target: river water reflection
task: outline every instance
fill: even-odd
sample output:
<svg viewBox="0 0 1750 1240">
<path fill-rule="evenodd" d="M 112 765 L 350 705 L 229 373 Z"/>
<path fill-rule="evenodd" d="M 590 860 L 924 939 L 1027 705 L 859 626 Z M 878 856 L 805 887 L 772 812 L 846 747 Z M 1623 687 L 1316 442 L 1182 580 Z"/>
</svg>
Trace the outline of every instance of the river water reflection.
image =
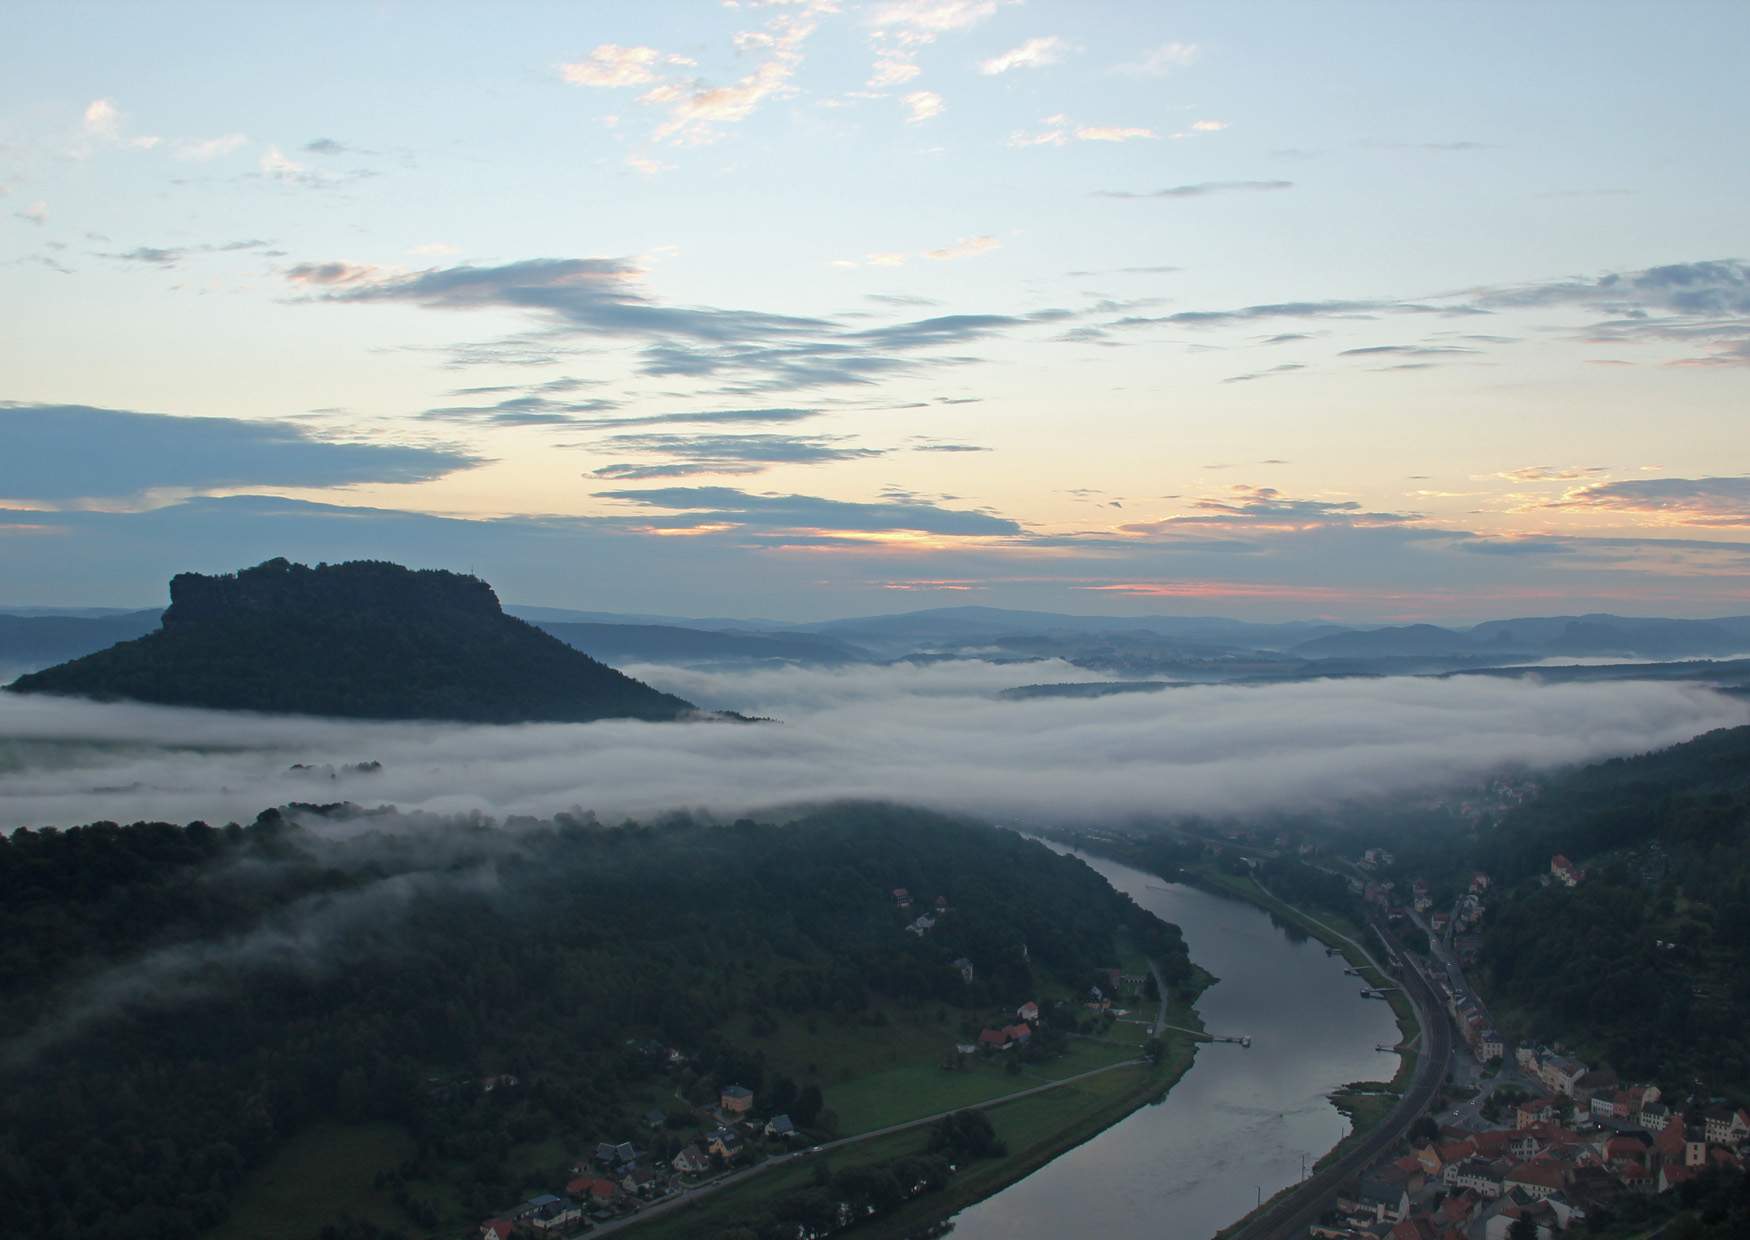
<svg viewBox="0 0 1750 1240">
<path fill-rule="evenodd" d="M 954 1219 L 954 1240 L 1025 1240 L 1095 1233 L 1105 1240 L 1139 1237 L 1204 1240 L 1301 1176 L 1301 1170 L 1338 1141 L 1348 1126 L 1326 1095 L 1352 1080 L 1389 1078 L 1398 1058 L 1373 1048 L 1398 1040 L 1388 1005 L 1360 997 L 1360 983 L 1342 973 L 1346 963 L 1314 940 L 1295 942 L 1254 906 L 1160 880 L 1112 861 L 1076 854 L 1142 906 L 1181 927 L 1193 960 L 1220 978 L 1197 1002 L 1206 1027 L 1214 1034 L 1250 1034 L 1252 1047 L 1218 1044 L 1200 1047 L 1193 1066 L 1160 1104 L 1146 1107 Z"/>
</svg>

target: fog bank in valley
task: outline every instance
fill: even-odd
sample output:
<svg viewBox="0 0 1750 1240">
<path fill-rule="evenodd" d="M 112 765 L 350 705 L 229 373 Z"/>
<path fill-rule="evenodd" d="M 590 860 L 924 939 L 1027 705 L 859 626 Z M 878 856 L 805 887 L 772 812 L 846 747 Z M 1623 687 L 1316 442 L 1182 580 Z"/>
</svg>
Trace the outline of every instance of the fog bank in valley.
<svg viewBox="0 0 1750 1240">
<path fill-rule="evenodd" d="M 1506 764 L 1546 767 L 1662 747 L 1716 727 L 1750 723 L 1750 704 L 1692 685 L 1645 683 L 1545 685 L 1532 680 L 1396 678 L 1315 681 L 1254 687 L 1204 686 L 1094 699 L 999 700 L 995 692 L 1020 683 L 1091 678 L 1065 665 L 1009 666 L 967 661 L 933 665 L 709 672 L 659 666 L 627 670 L 701 704 L 772 716 L 781 722 L 485 726 L 353 722 L 218 713 L 0 694 L 0 829 L 104 820 L 248 820 L 265 807 L 292 801 L 351 801 L 433 811 L 539 815 L 584 808 L 611 820 L 677 808 L 728 815 L 826 798 L 884 798 L 1022 823 L 1120 821 L 1156 814 L 1250 812 L 1408 792 L 1477 777 Z M 364 760 L 383 764 L 372 774 L 341 769 Z"/>
</svg>

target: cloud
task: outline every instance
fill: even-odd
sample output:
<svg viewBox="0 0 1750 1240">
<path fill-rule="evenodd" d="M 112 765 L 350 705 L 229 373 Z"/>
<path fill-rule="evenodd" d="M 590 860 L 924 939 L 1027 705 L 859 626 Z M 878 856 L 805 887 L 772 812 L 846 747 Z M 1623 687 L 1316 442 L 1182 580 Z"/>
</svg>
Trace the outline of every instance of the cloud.
<svg viewBox="0 0 1750 1240">
<path fill-rule="evenodd" d="M 538 394 L 527 394 L 509 398 L 489 405 L 449 406 L 427 409 L 418 416 L 426 420 L 493 425 L 513 427 L 554 426 L 575 427 L 596 425 L 600 419 L 579 416 L 604 414 L 620 407 L 621 401 L 605 398 L 593 398 L 581 400 L 557 400 Z"/>
<path fill-rule="evenodd" d="M 1144 535 L 1174 534 L 1188 528 L 1227 527 L 1235 530 L 1256 526 L 1303 532 L 1319 527 L 1370 528 L 1414 526 L 1421 515 L 1365 511 L 1357 501 L 1290 498 L 1274 487 L 1235 484 L 1222 494 L 1197 499 L 1191 504 L 1192 513 L 1150 521 L 1120 525 L 1121 532 Z"/>
<path fill-rule="evenodd" d="M 834 500 L 804 495 L 754 494 L 726 487 L 673 487 L 644 490 L 598 491 L 598 496 L 641 507 L 686 514 L 686 524 L 747 524 L 774 530 L 879 533 L 905 532 L 960 537 L 1002 537 L 1021 533 L 1018 522 L 977 511 L 950 509 L 927 503 L 869 503 Z"/>
<path fill-rule="evenodd" d="M 306 142 L 301 149 L 306 153 L 326 156 L 337 155 L 352 152 L 351 148 L 335 139 L 324 137 L 320 137 Z"/>
<path fill-rule="evenodd" d="M 1058 63 L 1068 46 L 1060 36 L 1034 37 L 1018 46 L 980 63 L 979 72 L 985 75 L 999 75 L 1014 69 L 1040 68 Z"/>
<path fill-rule="evenodd" d="M 0 695 L 0 734 L 22 743 L 30 764 L 0 773 L 6 825 L 67 825 L 94 820 L 247 821 L 267 805 L 311 799 L 311 785 L 292 764 L 347 766 L 366 754 L 382 764 L 374 774 L 323 782 L 321 796 L 432 812 L 547 815 L 581 806 L 609 820 L 698 807 L 723 816 L 839 797 L 890 799 L 1022 825 L 1070 822 L 1115 825 L 1185 814 L 1251 814 L 1380 803 L 1474 783 L 1504 768 L 1541 770 L 1649 750 L 1750 719 L 1747 704 L 1699 688 L 1649 682 L 1565 685 L 1487 678 L 1366 678 L 1258 686 L 1206 686 L 1098 699 L 1001 700 L 1001 690 L 1030 682 L 1098 679 L 1057 661 L 1017 666 L 956 660 L 933 665 L 717 672 L 654 666 L 627 669 L 704 705 L 772 715 L 784 723 L 762 727 L 624 722 L 500 727 L 347 722 Z"/>
<path fill-rule="evenodd" d="M 1139 127 L 1077 125 L 1064 114 L 1055 114 L 1042 119 L 1043 129 L 1031 132 L 1020 130 L 1012 131 L 1006 143 L 1011 147 L 1062 146 L 1072 141 L 1122 142 L 1141 139 L 1154 139 L 1159 136 L 1151 129 Z"/>
<path fill-rule="evenodd" d="M 991 235 L 979 235 L 973 237 L 960 239 L 952 245 L 926 251 L 923 257 L 938 261 L 948 261 L 985 254 L 1001 247 L 1001 242 Z"/>
<path fill-rule="evenodd" d="M 906 94 L 902 101 L 908 110 L 907 123 L 914 124 L 925 122 L 942 114 L 945 109 L 944 99 L 934 91 L 921 90 Z"/>
<path fill-rule="evenodd" d="M 994 15 L 997 9 L 996 0 L 890 0 L 875 9 L 869 21 L 876 28 L 901 27 L 933 36 L 939 34 L 969 29 Z"/>
<path fill-rule="evenodd" d="M 15 500 L 67 500 L 98 497 L 131 497 L 162 488 L 212 489 L 254 485 L 312 487 L 425 481 L 479 465 L 482 459 L 460 451 L 398 444 L 320 439 L 304 427 L 281 422 L 209 417 L 185 417 L 74 405 L 48 405 L 0 402 L 0 495 Z"/>
<path fill-rule="evenodd" d="M 45 225 L 50 214 L 46 201 L 37 200 L 21 211 L 14 213 L 15 217 L 28 223 L 38 226 Z"/>
<path fill-rule="evenodd" d="M 913 451 L 953 454 L 991 452 L 991 448 L 985 446 L 954 442 L 925 442 L 912 444 Z"/>
<path fill-rule="evenodd" d="M 305 170 L 304 166 L 290 159 L 276 146 L 270 146 L 262 155 L 258 162 L 260 171 L 271 178 L 283 180 L 294 179 Z"/>
<path fill-rule="evenodd" d="M 1251 381 L 1307 369 L 1303 364 L 1295 363 L 1283 363 L 1261 370 L 1232 376 L 1222 379 L 1223 383 L 1228 384 Z"/>
<path fill-rule="evenodd" d="M 236 152 L 249 142 L 246 136 L 238 132 L 207 139 L 183 139 L 176 143 L 175 154 L 178 159 L 200 162 L 210 161 Z"/>
<path fill-rule="evenodd" d="M 739 394 L 822 386 L 870 384 L 883 377 L 915 372 L 925 367 L 963 364 L 977 359 L 943 354 L 916 356 L 924 350 L 1067 316 L 1068 311 L 1046 310 L 1023 316 L 974 315 L 948 316 L 855 331 L 839 320 L 707 307 L 679 307 L 659 303 L 642 288 L 643 269 L 631 259 L 534 259 L 492 267 L 460 266 L 407 273 L 382 271 L 341 262 L 297 264 L 286 276 L 308 290 L 306 300 L 330 303 L 403 303 L 438 310 L 522 309 L 549 322 L 552 333 L 534 341 L 501 342 L 489 348 L 484 360 L 499 361 L 505 348 L 537 365 L 556 359 L 553 334 L 642 340 L 637 366 L 646 375 L 696 379 L 729 378 L 735 385 L 718 391 Z M 977 238 L 966 244 L 990 248 Z"/>
<path fill-rule="evenodd" d="M 1579 467 L 1531 466 L 1499 473 L 1495 477 L 1518 482 L 1557 481 L 1577 480 L 1607 472 L 1604 467 L 1598 466 Z"/>
<path fill-rule="evenodd" d="M 1150 266 L 1135 266 L 1090 270 L 1073 270 L 1065 272 L 1067 278 L 1081 278 L 1116 274 L 1137 275 L 1171 274 L 1182 272 L 1185 268 L 1169 265 L 1154 265 Z"/>
<path fill-rule="evenodd" d="M 1542 505 L 1547 508 L 1591 510 L 1628 514 L 1681 525 L 1712 527 L 1750 527 L 1750 475 L 1691 478 L 1651 478 L 1595 483 L 1568 491 L 1562 498 Z"/>
<path fill-rule="evenodd" d="M 249 252 L 274 253 L 271 242 L 259 239 L 250 239 L 224 243 L 214 243 L 167 247 L 139 246 L 127 251 L 105 253 L 100 256 L 115 260 L 164 267 L 177 267 L 190 256 L 198 255 Z"/>
<path fill-rule="evenodd" d="M 655 433 L 612 435 L 593 447 L 604 454 L 661 455 L 670 459 L 659 464 L 612 463 L 592 471 L 595 477 L 607 479 L 635 479 L 763 472 L 774 465 L 815 465 L 884 456 L 884 450 L 846 446 L 850 441 L 844 436 L 791 436 L 771 434 L 699 435 Z"/>
<path fill-rule="evenodd" d="M 722 127 L 746 120 L 766 101 L 795 94 L 791 79 L 802 62 L 804 45 L 815 29 L 819 15 L 834 10 L 830 0 L 811 0 L 776 14 L 762 30 L 736 32 L 732 40 L 736 52 L 764 56 L 749 73 L 726 85 L 714 85 L 699 78 L 676 75 L 669 71 L 697 67 L 693 59 L 644 46 L 598 45 L 582 60 L 560 66 L 561 77 L 575 85 L 598 88 L 646 87 L 636 100 L 640 105 L 667 113 L 651 132 L 654 141 L 697 146 L 719 139 Z"/>
<path fill-rule="evenodd" d="M 658 80 L 658 68 L 664 64 L 664 55 L 656 49 L 644 46 L 624 47 L 610 42 L 596 46 L 583 60 L 561 65 L 560 70 L 564 80 L 574 85 L 608 88 L 615 88 L 652 83 Z"/>
<path fill-rule="evenodd" d="M 1142 139 L 1154 139 L 1159 136 L 1152 130 L 1138 127 L 1095 126 L 1078 128 L 1073 135 L 1080 141 L 1121 142 Z"/>
<path fill-rule="evenodd" d="M 1170 41 L 1145 52 L 1139 60 L 1123 63 L 1113 66 L 1112 72 L 1126 75 L 1156 77 L 1165 76 L 1176 69 L 1188 66 L 1196 61 L 1200 50 L 1196 44 Z"/>
<path fill-rule="evenodd" d="M 1292 189 L 1296 183 L 1284 180 L 1263 180 L 1259 181 L 1220 181 L 1183 184 L 1152 191 L 1137 192 L 1127 191 L 1092 191 L 1095 197 L 1136 200 L 1192 198 L 1234 192 L 1268 192 Z"/>
<path fill-rule="evenodd" d="M 1462 346 L 1396 345 L 1382 345 L 1351 348 L 1340 351 L 1337 356 L 1431 356 L 1453 354 L 1475 354 L 1478 350 Z"/>
<path fill-rule="evenodd" d="M 82 132 L 87 140 L 109 145 L 127 146 L 134 149 L 149 150 L 158 146 L 162 139 L 153 135 L 127 136 L 124 115 L 112 99 L 100 98 L 89 103 L 83 111 L 81 121 Z"/>
</svg>

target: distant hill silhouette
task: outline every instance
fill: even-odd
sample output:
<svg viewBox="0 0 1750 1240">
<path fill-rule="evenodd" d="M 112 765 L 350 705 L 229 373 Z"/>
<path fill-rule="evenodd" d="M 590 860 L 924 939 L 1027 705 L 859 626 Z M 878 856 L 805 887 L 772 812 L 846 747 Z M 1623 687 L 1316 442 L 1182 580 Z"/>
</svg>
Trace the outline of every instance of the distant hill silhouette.
<svg viewBox="0 0 1750 1240">
<path fill-rule="evenodd" d="M 493 590 L 478 578 L 442 571 L 415 571 L 387 562 L 363 561 L 311 568 L 276 559 L 231 575 L 178 574 L 170 584 L 172 602 L 156 632 L 18 679 L 9 688 L 16 692 L 135 700 L 169 705 L 380 719 L 434 719 L 482 722 L 579 722 L 607 718 L 674 719 L 694 711 L 691 704 L 626 676 L 503 611 Z"/>
</svg>

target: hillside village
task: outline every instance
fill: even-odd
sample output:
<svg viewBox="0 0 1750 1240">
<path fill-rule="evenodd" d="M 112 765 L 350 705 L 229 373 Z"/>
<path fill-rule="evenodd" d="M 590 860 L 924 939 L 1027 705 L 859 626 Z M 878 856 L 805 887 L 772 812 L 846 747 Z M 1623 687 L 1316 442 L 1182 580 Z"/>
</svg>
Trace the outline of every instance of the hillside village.
<svg viewBox="0 0 1750 1240">
<path fill-rule="evenodd" d="M 479 1240 L 568 1236 L 629 1225 L 651 1207 L 714 1191 L 769 1161 L 826 1154 L 828 1148 L 860 1139 L 841 1136 L 818 1086 L 773 1088 L 760 1093 L 738 1082 L 722 1083 L 714 1103 L 689 1108 L 646 1111 L 639 1132 L 612 1134 L 571 1163 L 569 1180 L 479 1223 Z M 1097 969 L 1083 992 L 1041 1000 L 1027 998 L 1011 1009 L 986 1014 L 977 1038 L 948 1045 L 937 1065 L 945 1073 L 999 1067 L 1017 1077 L 1025 1064 L 1038 1064 L 1061 1054 L 1070 1031 L 1104 1033 L 1129 1010 L 1115 1005 L 1126 995 L 1141 995 L 1153 979 L 1115 967 Z M 905 933 L 922 938 L 953 912 L 946 896 L 936 896 L 915 918 L 913 894 L 902 886 L 889 892 Z M 651 1040 L 630 1039 L 626 1048 L 677 1080 L 695 1061 L 682 1049 Z M 798 1236 L 825 1236 L 879 1211 L 879 1204 L 847 1195 L 824 1226 L 799 1227 Z M 947 1162 L 911 1182 L 902 1193 L 907 1199 L 939 1189 L 957 1167 Z M 497 1075 L 480 1080 L 483 1093 L 522 1088 L 515 1075 Z M 978 976 L 975 962 L 960 956 L 947 965 L 968 985 Z"/>
<path fill-rule="evenodd" d="M 1673 1193 L 1713 1168 L 1742 1172 L 1750 1152 L 1750 1109 L 1668 1084 L 1625 1082 L 1606 1064 L 1590 1064 L 1550 1046 L 1526 1044 L 1510 1048 L 1461 972 L 1475 958 L 1474 930 L 1485 914 L 1490 877 L 1476 871 L 1450 911 L 1435 911 L 1425 881 L 1411 880 L 1408 904 L 1398 904 L 1394 882 L 1353 880 L 1350 887 L 1394 922 L 1413 922 L 1429 935 L 1426 971 L 1473 1061 L 1453 1076 L 1475 1090 L 1460 1105 L 1412 1126 L 1410 1138 L 1372 1166 L 1339 1199 L 1336 1211 L 1310 1234 L 1335 1240 L 1495 1240 L 1532 1235 L 1545 1240 L 1576 1227 L 1593 1230 L 1635 1211 L 1635 1199 Z M 1585 870 L 1556 853 L 1540 882 L 1573 890 L 1586 880 Z M 1394 858 L 1385 849 L 1367 849 L 1355 864 L 1364 871 L 1392 865 Z"/>
</svg>

